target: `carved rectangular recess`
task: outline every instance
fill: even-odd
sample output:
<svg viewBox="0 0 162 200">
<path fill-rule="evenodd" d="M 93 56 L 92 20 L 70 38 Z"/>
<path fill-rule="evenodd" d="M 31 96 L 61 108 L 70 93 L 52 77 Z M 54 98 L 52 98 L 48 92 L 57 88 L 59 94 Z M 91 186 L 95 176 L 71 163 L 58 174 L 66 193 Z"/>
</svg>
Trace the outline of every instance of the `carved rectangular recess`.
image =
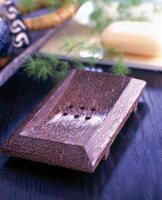
<svg viewBox="0 0 162 200">
<path fill-rule="evenodd" d="M 31 160 L 64 167 L 87 172 L 94 172 L 100 161 L 107 158 L 110 147 L 112 143 L 118 134 L 131 113 L 136 110 L 139 98 L 146 84 L 144 81 L 123 76 L 119 76 L 107 73 L 102 73 L 79 70 L 73 70 L 57 88 L 52 90 L 40 104 L 29 116 L 24 122 L 2 147 L 3 151 L 9 155 Z"/>
</svg>

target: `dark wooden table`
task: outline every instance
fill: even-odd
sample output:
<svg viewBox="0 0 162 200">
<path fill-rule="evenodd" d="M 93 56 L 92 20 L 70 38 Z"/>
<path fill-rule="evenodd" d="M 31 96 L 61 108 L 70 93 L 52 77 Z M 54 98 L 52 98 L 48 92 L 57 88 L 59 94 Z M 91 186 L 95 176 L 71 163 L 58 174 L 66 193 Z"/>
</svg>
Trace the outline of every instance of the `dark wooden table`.
<svg viewBox="0 0 162 200">
<path fill-rule="evenodd" d="M 141 100 L 136 113 L 131 116 L 112 146 L 108 160 L 102 162 L 94 174 L 87 174 L 65 169 L 8 157 L 1 153 L 0 156 L 0 200 L 81 200 L 107 200 L 111 199 L 124 200 L 143 200 L 162 199 L 162 73 L 139 71 L 134 70 L 130 76 L 143 79 L 147 81 L 148 85 Z M 42 83 L 35 82 L 25 76 L 22 72 L 18 72 L 15 76 L 10 79 L 0 90 L 0 143 L 2 144 L 22 122 L 27 115 L 46 94 L 50 91 L 54 84 L 52 80 Z"/>
</svg>

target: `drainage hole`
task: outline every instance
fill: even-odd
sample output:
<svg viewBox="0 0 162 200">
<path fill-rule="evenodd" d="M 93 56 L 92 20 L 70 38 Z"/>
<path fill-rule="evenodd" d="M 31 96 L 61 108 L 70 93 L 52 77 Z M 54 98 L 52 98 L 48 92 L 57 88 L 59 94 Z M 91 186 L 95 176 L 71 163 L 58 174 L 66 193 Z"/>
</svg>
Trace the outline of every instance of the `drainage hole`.
<svg viewBox="0 0 162 200">
<path fill-rule="evenodd" d="M 81 106 L 80 109 L 83 110 L 86 108 L 83 106 Z"/>
<path fill-rule="evenodd" d="M 90 117 L 85 117 L 85 120 L 90 120 L 92 118 Z"/>
<path fill-rule="evenodd" d="M 79 115 L 75 115 L 74 118 L 79 118 Z"/>
<path fill-rule="evenodd" d="M 91 110 L 92 111 L 96 111 L 96 108 L 93 107 Z"/>
<path fill-rule="evenodd" d="M 63 116 L 67 116 L 69 114 L 67 113 L 63 113 Z"/>
<path fill-rule="evenodd" d="M 73 108 L 73 105 L 69 105 L 69 108 Z"/>
</svg>

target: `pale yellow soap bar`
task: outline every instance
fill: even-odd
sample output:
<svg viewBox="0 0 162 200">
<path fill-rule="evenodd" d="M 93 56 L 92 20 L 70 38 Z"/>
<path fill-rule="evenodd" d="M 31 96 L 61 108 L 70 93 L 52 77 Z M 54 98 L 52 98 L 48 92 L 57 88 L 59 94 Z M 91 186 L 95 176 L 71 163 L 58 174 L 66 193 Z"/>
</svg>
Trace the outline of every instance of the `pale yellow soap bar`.
<svg viewBox="0 0 162 200">
<path fill-rule="evenodd" d="M 104 48 L 115 48 L 124 53 L 134 54 L 144 56 L 157 56 L 162 54 L 162 25 L 149 22 L 136 22 L 125 21 L 121 22 L 115 22 L 111 24 L 105 29 L 101 35 L 101 43 Z"/>
</svg>

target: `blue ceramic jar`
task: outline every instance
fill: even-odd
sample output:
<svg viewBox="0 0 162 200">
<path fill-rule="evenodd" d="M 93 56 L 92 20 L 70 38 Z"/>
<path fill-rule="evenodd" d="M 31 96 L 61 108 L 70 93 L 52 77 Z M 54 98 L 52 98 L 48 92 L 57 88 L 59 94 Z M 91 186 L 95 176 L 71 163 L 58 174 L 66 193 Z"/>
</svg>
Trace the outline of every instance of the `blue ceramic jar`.
<svg viewBox="0 0 162 200">
<path fill-rule="evenodd" d="M 4 19 L 0 17 L 0 57 L 1 57 L 7 54 L 7 52 L 11 42 L 11 37 L 9 28 L 7 24 Z"/>
</svg>

